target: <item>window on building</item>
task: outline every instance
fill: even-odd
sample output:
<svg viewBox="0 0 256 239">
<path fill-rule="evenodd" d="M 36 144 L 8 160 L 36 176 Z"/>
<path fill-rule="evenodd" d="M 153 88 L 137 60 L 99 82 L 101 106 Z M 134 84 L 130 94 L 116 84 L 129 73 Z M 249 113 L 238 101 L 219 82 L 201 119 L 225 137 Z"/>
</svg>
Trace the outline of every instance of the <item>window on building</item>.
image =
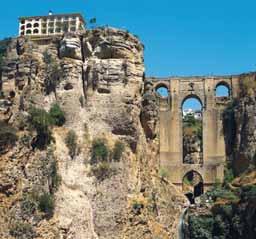
<svg viewBox="0 0 256 239">
<path fill-rule="evenodd" d="M 33 27 L 39 27 L 39 23 L 34 23 Z"/>
<path fill-rule="evenodd" d="M 21 20 L 21 24 L 25 24 L 25 20 Z"/>
<path fill-rule="evenodd" d="M 60 33 L 61 32 L 61 28 L 56 28 L 55 31 L 56 33 Z"/>
<path fill-rule="evenodd" d="M 47 24 L 46 23 L 42 23 L 42 28 L 46 28 Z"/>
<path fill-rule="evenodd" d="M 58 27 L 61 27 L 62 26 L 62 22 L 59 21 L 54 24 Z"/>
<path fill-rule="evenodd" d="M 46 29 L 43 29 L 42 32 L 42 34 L 46 34 Z"/>
<path fill-rule="evenodd" d="M 72 21 L 69 23 L 73 26 L 77 25 L 76 24 L 76 21 Z"/>
<path fill-rule="evenodd" d="M 34 29 L 33 32 L 33 34 L 38 34 L 39 33 L 39 29 Z"/>
<path fill-rule="evenodd" d="M 54 33 L 54 29 L 51 28 L 47 31 L 50 33 Z"/>
<path fill-rule="evenodd" d="M 32 26 L 31 22 L 30 24 L 29 22 L 26 26 L 26 28 L 31 28 Z"/>
<path fill-rule="evenodd" d="M 48 27 L 53 27 L 54 25 L 54 23 L 53 22 L 49 22 L 48 25 Z"/>
<path fill-rule="evenodd" d="M 25 26 L 23 25 L 19 28 L 22 30 L 26 29 L 25 28 Z"/>
<path fill-rule="evenodd" d="M 23 31 L 19 33 L 21 34 L 19 35 L 24 35 L 24 31 Z"/>
<path fill-rule="evenodd" d="M 33 32 L 29 29 L 29 30 L 26 31 L 26 34 L 29 35 Z"/>
</svg>

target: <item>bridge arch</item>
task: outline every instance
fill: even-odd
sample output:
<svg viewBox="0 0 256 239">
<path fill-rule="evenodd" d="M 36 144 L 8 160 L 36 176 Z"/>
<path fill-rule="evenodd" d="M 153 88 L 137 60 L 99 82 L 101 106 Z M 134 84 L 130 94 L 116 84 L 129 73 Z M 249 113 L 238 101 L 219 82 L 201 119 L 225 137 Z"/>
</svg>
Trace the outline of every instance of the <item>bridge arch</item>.
<svg viewBox="0 0 256 239">
<path fill-rule="evenodd" d="M 194 93 L 190 94 L 189 94 L 184 97 L 181 101 L 180 108 L 183 109 L 183 106 L 186 100 L 187 101 L 189 99 L 195 99 L 199 101 L 202 107 L 202 111 L 204 107 L 204 103 L 202 99 L 196 94 L 192 94 Z"/>
<path fill-rule="evenodd" d="M 157 84 L 154 87 L 155 92 L 158 97 L 163 98 L 168 98 L 170 95 L 170 90 L 168 84 L 165 83 L 167 82 L 161 82 Z"/>
<path fill-rule="evenodd" d="M 182 133 L 182 146 L 183 144 L 182 153 L 182 160 L 183 164 L 198 164 L 203 165 L 203 105 L 201 99 L 196 95 L 191 94 L 186 96 L 183 100 L 181 105 L 182 111 L 181 127 Z"/>
<path fill-rule="evenodd" d="M 194 170 L 190 170 L 183 176 L 182 181 L 182 190 L 183 192 L 187 197 L 192 204 L 195 203 L 195 198 L 201 196 L 204 192 L 204 183 L 203 178 L 200 173 Z"/>
<path fill-rule="evenodd" d="M 229 83 L 225 81 L 221 81 L 217 83 L 214 90 L 215 92 L 215 97 L 230 97 L 231 95 L 231 87 Z"/>
</svg>

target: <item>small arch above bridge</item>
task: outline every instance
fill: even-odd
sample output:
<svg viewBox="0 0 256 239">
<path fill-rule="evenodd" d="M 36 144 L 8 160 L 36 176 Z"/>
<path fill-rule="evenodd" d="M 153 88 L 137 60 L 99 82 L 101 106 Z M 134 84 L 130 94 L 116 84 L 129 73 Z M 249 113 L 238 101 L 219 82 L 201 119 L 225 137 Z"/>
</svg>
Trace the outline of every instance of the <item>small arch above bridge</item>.
<svg viewBox="0 0 256 239">
<path fill-rule="evenodd" d="M 158 97 L 166 98 L 169 97 L 169 89 L 166 85 L 162 84 L 160 84 L 155 87 L 155 91 Z"/>
<path fill-rule="evenodd" d="M 215 89 L 215 96 L 218 97 L 230 97 L 231 93 L 231 89 L 230 85 L 226 82 L 224 81 L 220 81 L 222 82 L 217 83 Z"/>
</svg>

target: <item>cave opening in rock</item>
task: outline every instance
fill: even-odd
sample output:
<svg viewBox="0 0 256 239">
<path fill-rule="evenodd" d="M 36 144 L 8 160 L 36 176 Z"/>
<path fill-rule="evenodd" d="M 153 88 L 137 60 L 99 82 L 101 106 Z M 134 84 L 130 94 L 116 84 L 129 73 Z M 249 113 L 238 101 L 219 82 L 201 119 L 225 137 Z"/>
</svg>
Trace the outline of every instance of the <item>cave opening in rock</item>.
<svg viewBox="0 0 256 239">
<path fill-rule="evenodd" d="M 202 176 L 197 172 L 193 170 L 185 174 L 182 181 L 182 188 L 183 192 L 190 202 L 192 204 L 196 203 L 195 202 L 195 199 L 200 196 L 204 193 L 204 189 Z"/>
<path fill-rule="evenodd" d="M 202 104 L 200 98 L 194 95 L 191 95 L 184 99 L 182 103 L 182 121 L 183 143 L 183 164 L 203 164 L 203 119 Z"/>
</svg>

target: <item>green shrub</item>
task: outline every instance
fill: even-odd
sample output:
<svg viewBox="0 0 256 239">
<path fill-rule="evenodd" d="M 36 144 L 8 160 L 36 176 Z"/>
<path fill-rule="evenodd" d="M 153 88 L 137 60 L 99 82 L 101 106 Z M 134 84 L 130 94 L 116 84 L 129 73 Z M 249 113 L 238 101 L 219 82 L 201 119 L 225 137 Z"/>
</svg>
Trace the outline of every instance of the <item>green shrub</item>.
<svg viewBox="0 0 256 239">
<path fill-rule="evenodd" d="M 32 126 L 37 132 L 37 138 L 35 142 L 34 141 L 34 146 L 39 148 L 42 149 L 43 149 L 51 142 L 52 138 L 51 130 L 49 128 L 53 123 L 53 121 L 49 114 L 43 109 L 32 107 L 29 111 L 30 115 L 30 119 L 29 120 Z"/>
<path fill-rule="evenodd" d="M 11 236 L 12 236 L 18 239 L 32 239 L 36 237 L 36 234 L 34 230 L 33 229 L 32 225 L 28 223 L 20 221 L 14 221 L 10 226 L 9 231 Z"/>
<path fill-rule="evenodd" d="M 47 76 L 45 80 L 45 85 L 47 95 L 48 94 L 56 91 L 56 88 L 60 81 L 60 79 L 62 72 L 60 67 L 55 58 L 46 50 L 47 51 L 43 52 L 43 59 L 46 65 L 46 68 Z"/>
<path fill-rule="evenodd" d="M 92 163 L 96 163 L 108 160 L 109 150 L 104 139 L 95 139 L 92 144 L 92 154 L 91 161 Z"/>
<path fill-rule="evenodd" d="M 37 208 L 37 204 L 35 200 L 32 196 L 32 195 L 27 194 L 23 196 L 20 206 L 21 206 L 22 215 L 27 217 L 31 217 L 36 210 Z"/>
<path fill-rule="evenodd" d="M 39 132 L 43 132 L 47 131 L 49 126 L 53 124 L 52 118 L 50 116 L 47 112 L 43 109 L 33 107 L 29 109 L 30 117 L 30 122 L 35 129 Z"/>
<path fill-rule="evenodd" d="M 214 215 L 215 216 L 220 215 L 224 218 L 231 220 L 233 215 L 233 209 L 231 204 L 216 204 L 211 208 L 213 209 L 211 209 Z"/>
<path fill-rule="evenodd" d="M 231 167 L 227 166 L 224 171 L 224 183 L 227 184 L 231 183 L 234 179 L 234 175 L 233 171 Z"/>
<path fill-rule="evenodd" d="M 135 215 L 137 215 L 141 214 L 141 211 L 144 207 L 144 205 L 140 202 L 136 200 L 133 200 L 132 203 L 132 210 Z"/>
<path fill-rule="evenodd" d="M 22 144 L 27 147 L 29 147 L 31 142 L 32 137 L 29 135 L 26 134 L 24 135 L 21 137 L 20 136 L 20 140 L 21 144 Z"/>
<path fill-rule="evenodd" d="M 239 200 L 239 199 L 238 195 L 234 192 L 228 189 L 220 187 L 214 187 L 214 188 L 206 193 L 209 196 L 207 197 L 211 197 L 215 202 L 218 198 L 223 199 L 225 199 L 231 201 L 235 201 Z"/>
<path fill-rule="evenodd" d="M 77 153 L 78 148 L 77 137 L 77 136 L 75 132 L 76 131 L 70 130 L 67 135 L 65 141 L 65 143 L 69 150 L 69 153 L 72 159 L 74 158 Z"/>
<path fill-rule="evenodd" d="M 256 200 L 256 185 L 250 185 L 246 186 L 243 186 L 242 188 L 241 197 L 244 201 L 255 200 Z"/>
<path fill-rule="evenodd" d="M 55 159 L 51 164 L 50 167 L 50 172 L 51 184 L 51 188 L 52 192 L 58 191 L 57 190 L 61 182 L 61 177 L 58 173 L 57 163 Z"/>
<path fill-rule="evenodd" d="M 96 180 L 102 181 L 112 176 L 114 172 L 114 170 L 111 166 L 109 162 L 102 162 L 98 164 L 92 166 L 91 171 L 93 175 L 98 179 Z"/>
<path fill-rule="evenodd" d="M 189 217 L 189 231 L 191 232 L 190 239 L 213 239 L 212 234 L 214 224 L 214 220 L 212 216 L 208 215 L 198 216 L 195 216 L 193 215 Z"/>
<path fill-rule="evenodd" d="M 53 195 L 52 195 L 48 193 L 43 193 L 39 198 L 38 209 L 42 212 L 43 212 L 49 216 L 51 216 L 53 214 L 54 208 L 54 200 Z"/>
<path fill-rule="evenodd" d="M 79 98 L 79 101 L 82 108 L 84 107 L 85 103 L 84 96 L 82 94 Z"/>
<path fill-rule="evenodd" d="M 166 179 L 168 176 L 168 172 L 165 168 L 161 167 L 159 171 L 159 177 L 162 179 Z"/>
<path fill-rule="evenodd" d="M 49 114 L 52 119 L 53 123 L 58 126 L 60 126 L 64 125 L 66 118 L 65 120 L 65 115 L 63 111 L 60 107 L 59 104 L 56 103 L 52 105 L 50 109 Z"/>
<path fill-rule="evenodd" d="M 125 149 L 125 147 L 124 143 L 120 142 L 122 141 L 117 141 L 114 146 L 113 153 L 113 160 L 118 161 L 120 160 Z"/>
<path fill-rule="evenodd" d="M 214 218 L 214 228 L 212 234 L 213 234 L 213 238 L 223 239 L 229 238 L 230 230 L 230 226 L 229 221 L 223 218 L 222 216 L 218 214 Z"/>
<path fill-rule="evenodd" d="M 14 146 L 18 138 L 16 134 L 16 129 L 6 123 L 2 121 L 0 121 L 0 152 L 4 151 L 7 148 L 5 147 Z"/>
</svg>

